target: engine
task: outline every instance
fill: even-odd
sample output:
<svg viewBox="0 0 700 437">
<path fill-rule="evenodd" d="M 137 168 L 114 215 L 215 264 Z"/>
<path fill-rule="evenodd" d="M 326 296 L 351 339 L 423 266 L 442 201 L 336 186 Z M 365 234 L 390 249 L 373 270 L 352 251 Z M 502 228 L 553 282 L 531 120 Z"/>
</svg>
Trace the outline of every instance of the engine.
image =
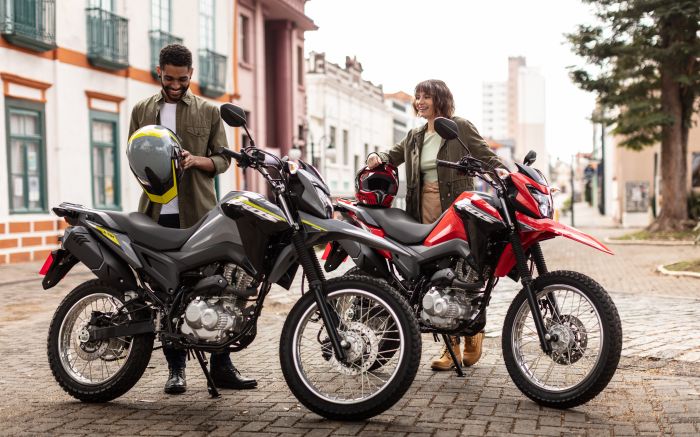
<svg viewBox="0 0 700 437">
<path fill-rule="evenodd" d="M 232 291 L 250 289 L 255 281 L 241 268 L 233 264 L 228 264 L 223 267 L 223 275 L 229 286 L 218 295 L 197 296 L 189 303 L 185 310 L 183 322 L 180 329 L 183 334 L 188 335 L 200 341 L 211 343 L 221 343 L 229 337 L 242 330 L 246 319 L 244 312 L 245 308 L 249 301 L 236 295 Z"/>
<path fill-rule="evenodd" d="M 472 304 L 473 297 L 458 289 L 433 287 L 424 295 L 422 303 L 423 309 L 420 316 L 422 320 L 437 328 L 444 329 L 453 329 L 457 328 L 462 320 L 468 320 L 475 316 L 478 311 L 478 307 Z"/>
</svg>

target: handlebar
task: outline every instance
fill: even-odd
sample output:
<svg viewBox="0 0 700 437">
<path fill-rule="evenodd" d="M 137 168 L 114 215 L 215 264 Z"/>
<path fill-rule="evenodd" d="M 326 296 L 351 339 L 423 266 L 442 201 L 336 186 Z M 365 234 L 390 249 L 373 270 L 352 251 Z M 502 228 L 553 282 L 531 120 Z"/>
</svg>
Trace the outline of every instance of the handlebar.
<svg viewBox="0 0 700 437">
<path fill-rule="evenodd" d="M 235 151 L 227 148 L 223 148 L 222 151 L 223 154 L 228 156 L 236 160 L 236 161 L 240 161 L 243 157 L 244 156 L 240 153 Z"/>
<path fill-rule="evenodd" d="M 463 166 L 458 163 L 454 163 L 454 162 L 437 159 L 436 162 L 438 166 L 441 166 L 455 169 L 464 171 L 466 170 Z"/>
</svg>

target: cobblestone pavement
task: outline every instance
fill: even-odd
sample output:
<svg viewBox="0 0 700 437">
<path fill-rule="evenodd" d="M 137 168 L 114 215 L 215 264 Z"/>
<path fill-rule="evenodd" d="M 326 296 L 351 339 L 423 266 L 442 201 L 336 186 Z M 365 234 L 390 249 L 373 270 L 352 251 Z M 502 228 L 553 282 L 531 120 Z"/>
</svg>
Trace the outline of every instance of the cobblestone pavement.
<svg viewBox="0 0 700 437">
<path fill-rule="evenodd" d="M 69 290 L 92 275 L 84 270 L 71 272 L 64 282 L 49 292 L 42 291 L 35 274 L 37 263 L 0 267 L 0 435 L 289 435 L 436 435 L 698 435 L 700 429 L 700 321 L 696 316 L 700 297 L 700 279 L 664 277 L 654 272 L 655 265 L 699 255 L 700 250 L 690 247 L 612 246 L 617 255 L 612 257 L 561 239 L 543 243 L 550 269 L 572 269 L 590 275 L 608 289 L 616 303 L 623 322 L 623 360 L 607 390 L 586 405 L 563 411 L 539 407 L 521 394 L 509 378 L 500 354 L 500 331 L 504 314 L 517 286 L 505 278 L 497 288 L 490 309 L 482 361 L 466 371 L 467 378 L 457 378 L 452 372 L 436 373 L 429 370 L 428 363 L 441 346 L 425 335 L 422 362 L 416 381 L 401 401 L 382 415 L 362 423 L 343 423 L 324 420 L 299 405 L 284 383 L 277 354 L 279 337 L 284 317 L 299 294 L 298 282 L 288 291 L 276 288 L 272 291 L 260 322 L 259 336 L 250 347 L 234 356 L 237 367 L 246 375 L 259 379 L 259 389 L 245 392 L 225 391 L 222 399 L 212 400 L 207 395 L 205 382 L 194 361 L 188 365 L 189 392 L 180 396 L 166 396 L 162 392 L 167 367 L 160 351 L 156 351 L 142 380 L 129 392 L 113 402 L 97 405 L 78 403 L 62 391 L 51 376 L 46 357 L 46 336 L 52 312 Z M 621 232 L 613 229 L 595 229 L 591 232 L 600 237 Z"/>
</svg>

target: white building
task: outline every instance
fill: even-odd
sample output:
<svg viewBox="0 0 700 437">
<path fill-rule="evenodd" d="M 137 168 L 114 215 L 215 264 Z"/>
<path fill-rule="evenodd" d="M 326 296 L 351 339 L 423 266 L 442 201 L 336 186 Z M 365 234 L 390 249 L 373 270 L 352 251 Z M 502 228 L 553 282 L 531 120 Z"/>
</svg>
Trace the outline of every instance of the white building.
<svg viewBox="0 0 700 437">
<path fill-rule="evenodd" d="M 119 0 L 60 0 L 37 0 L 29 2 L 0 1 L 0 79 L 4 89 L 0 101 L 0 167 L 8 171 L 0 179 L 0 263 L 42 260 L 55 245 L 64 223 L 49 211 L 64 200 L 96 208 L 129 211 L 136 210 L 141 191 L 127 164 L 125 150 L 131 109 L 140 100 L 160 91 L 154 72 L 161 46 L 180 41 L 192 51 L 194 72 L 190 90 L 218 104 L 235 101 L 253 114 L 251 129 L 261 144 L 274 143 L 284 152 L 292 145 L 298 127 L 305 121 L 303 83 L 303 31 L 316 28 L 304 13 L 304 0 L 262 0 L 258 1 L 170 0 L 133 1 Z M 219 193 L 243 186 L 240 173 L 235 169 L 217 177 Z M 237 130 L 226 127 L 230 147 L 239 147 L 244 139 Z M 284 98 L 277 97 L 280 87 L 287 91 Z M 282 132 L 284 138 L 273 137 L 270 132 Z M 273 127 L 264 120 L 276 119 Z"/>
<path fill-rule="evenodd" d="M 480 129 L 482 136 L 486 138 L 491 138 L 497 141 L 505 140 L 510 138 L 508 133 L 507 90 L 507 86 L 506 82 L 484 82 L 482 86 L 482 122 Z"/>
<path fill-rule="evenodd" d="M 306 153 L 308 158 L 313 152 L 314 162 L 319 164 L 320 170 L 328 182 L 333 196 L 354 196 L 354 178 L 370 152 L 384 150 L 393 145 L 393 124 L 392 113 L 385 105 L 382 87 L 361 78 L 362 66 L 356 59 L 347 57 L 345 68 L 326 60 L 325 54 L 312 52 L 307 60 L 306 79 L 308 130 Z"/>
<path fill-rule="evenodd" d="M 545 137 L 545 81 L 538 68 L 527 67 L 525 57 L 509 57 L 508 80 L 504 82 L 485 82 L 482 86 L 482 123 L 481 132 L 484 137 L 492 139 L 505 145 L 512 146 L 507 150 L 512 150 L 512 159 L 520 163 L 527 152 L 533 149 L 537 154 L 537 160 L 535 166 L 547 175 L 549 171 L 549 155 L 546 148 Z"/>
</svg>

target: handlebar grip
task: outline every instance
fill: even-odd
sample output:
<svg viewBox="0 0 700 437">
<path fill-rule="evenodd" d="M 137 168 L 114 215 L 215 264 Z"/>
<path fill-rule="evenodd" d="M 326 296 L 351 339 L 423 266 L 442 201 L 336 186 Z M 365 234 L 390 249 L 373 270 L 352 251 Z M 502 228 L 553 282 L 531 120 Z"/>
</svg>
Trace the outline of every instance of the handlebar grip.
<svg viewBox="0 0 700 437">
<path fill-rule="evenodd" d="M 438 159 L 436 159 L 436 162 L 438 166 L 450 167 L 451 168 L 458 169 L 462 169 L 464 168 L 460 165 L 456 163 L 450 161 L 446 161 Z"/>
<path fill-rule="evenodd" d="M 240 161 L 243 156 L 242 154 L 233 150 L 227 148 L 223 148 L 222 150 L 223 154 L 227 155 L 231 157 L 237 161 Z"/>
</svg>

